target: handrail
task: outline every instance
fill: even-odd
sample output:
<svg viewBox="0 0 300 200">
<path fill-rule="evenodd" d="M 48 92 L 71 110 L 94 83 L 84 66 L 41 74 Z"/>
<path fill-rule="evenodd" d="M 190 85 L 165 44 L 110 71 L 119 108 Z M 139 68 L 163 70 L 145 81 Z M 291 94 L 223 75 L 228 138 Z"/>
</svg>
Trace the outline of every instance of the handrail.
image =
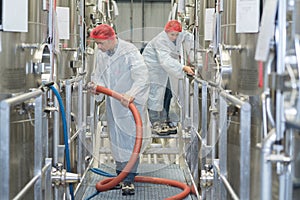
<svg viewBox="0 0 300 200">
<path fill-rule="evenodd" d="M 22 198 L 28 191 L 35 184 L 41 176 L 43 174 L 45 174 L 48 167 L 51 166 L 51 163 L 49 163 L 45 165 L 42 170 L 41 169 L 42 174 L 39 174 L 33 177 L 23 188 L 13 199 L 13 200 L 17 200 Z"/>
<path fill-rule="evenodd" d="M 3 200 L 9 199 L 10 175 L 10 166 L 9 168 L 10 160 L 10 151 L 9 153 L 10 147 L 10 107 L 31 99 L 35 97 L 35 120 L 36 124 L 34 128 L 35 136 L 35 143 L 41 142 L 42 138 L 41 131 L 42 133 L 42 127 L 41 123 L 42 119 L 42 97 L 43 91 L 37 88 L 37 90 L 10 98 L 0 101 L 0 122 L 1 126 L 0 133 L 0 145 L 1 149 L 0 154 L 0 168 L 6 170 L 6 173 L 0 173 L 0 179 L 2 183 L 0 187 L 0 195 Z M 39 145 L 35 151 L 34 166 L 34 174 L 39 174 L 41 169 L 41 159 L 40 155 L 42 147 Z"/>
<path fill-rule="evenodd" d="M 216 138 L 216 131 L 212 131 L 214 127 L 210 130 L 207 130 L 208 118 L 207 114 L 208 106 L 208 90 L 214 90 L 216 97 L 213 99 L 219 99 L 219 106 L 218 110 L 219 120 L 219 154 L 220 152 L 219 159 L 220 158 L 218 163 L 213 162 L 213 163 L 217 170 L 220 178 L 226 189 L 231 195 L 235 199 L 250 199 L 250 137 L 251 115 L 251 105 L 247 102 L 233 95 L 229 94 L 229 92 L 220 87 L 220 85 L 211 81 L 206 81 L 194 76 L 194 84 L 197 84 L 197 87 L 201 89 L 202 99 L 201 136 L 200 134 L 199 140 L 201 140 L 202 146 L 201 152 L 203 165 L 201 165 L 201 169 L 204 169 L 204 164 L 208 164 L 206 162 L 207 151 L 214 151 L 210 148 L 215 148 L 214 144 L 207 144 L 207 135 L 210 135 L 211 138 Z M 238 197 L 227 179 L 227 132 L 227 107 L 229 104 L 235 106 L 240 109 L 240 144 L 240 182 L 239 193 L 240 197 Z M 212 153 L 211 158 L 212 160 L 216 159 Z M 214 179 L 215 182 L 219 180 Z M 210 142 L 216 142 L 215 140 Z"/>
</svg>

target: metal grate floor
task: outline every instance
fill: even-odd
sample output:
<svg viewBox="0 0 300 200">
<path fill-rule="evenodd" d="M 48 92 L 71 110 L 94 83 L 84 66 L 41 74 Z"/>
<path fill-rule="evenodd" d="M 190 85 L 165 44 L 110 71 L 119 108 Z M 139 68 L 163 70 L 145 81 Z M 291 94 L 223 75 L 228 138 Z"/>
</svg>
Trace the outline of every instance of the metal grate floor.
<svg viewBox="0 0 300 200">
<path fill-rule="evenodd" d="M 123 196 L 121 190 L 111 190 L 99 193 L 91 199 L 96 200 L 121 199 L 132 200 L 136 199 L 141 200 L 143 199 L 156 200 L 164 199 L 177 194 L 181 192 L 182 190 L 178 188 L 165 185 L 145 183 L 139 183 L 135 182 L 135 195 L 127 196 Z M 139 164 L 139 175 L 143 176 L 147 176 L 165 178 L 175 180 L 186 183 L 186 181 L 183 170 L 178 165 L 174 164 L 169 165 L 163 164 Z M 87 178 L 88 180 L 83 182 L 81 186 L 86 186 L 86 189 L 83 194 L 83 200 L 86 200 L 94 194 L 96 193 L 95 185 L 98 181 L 107 178 L 89 171 Z M 102 164 L 101 169 L 112 174 L 115 174 L 114 167 L 112 164 L 111 166 Z M 191 196 L 186 196 L 185 200 L 196 199 Z"/>
</svg>

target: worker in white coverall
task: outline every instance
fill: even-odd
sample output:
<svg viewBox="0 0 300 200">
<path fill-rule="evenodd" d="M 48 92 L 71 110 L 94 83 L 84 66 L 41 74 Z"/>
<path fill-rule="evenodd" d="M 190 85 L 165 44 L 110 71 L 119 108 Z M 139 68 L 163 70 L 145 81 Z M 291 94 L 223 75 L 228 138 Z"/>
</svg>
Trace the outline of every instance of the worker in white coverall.
<svg viewBox="0 0 300 200">
<path fill-rule="evenodd" d="M 192 59 L 194 54 L 193 52 L 194 42 L 194 38 L 192 34 L 187 32 L 182 32 L 182 25 L 176 20 L 170 20 L 165 26 L 164 30 L 155 37 L 148 43 L 143 52 L 144 59 L 149 71 L 150 89 L 148 104 L 150 119 L 154 132 L 160 135 L 165 135 L 177 129 L 170 121 L 169 116 L 170 103 L 172 96 L 177 93 L 177 87 L 176 81 L 183 77 L 185 72 L 190 75 L 194 75 L 193 69 L 189 66 L 180 63 L 180 54 L 183 48 L 188 51 L 186 53 L 190 56 L 189 59 Z"/>
<path fill-rule="evenodd" d="M 147 108 L 147 103 L 149 91 L 148 70 L 145 64 L 142 56 L 139 51 L 134 45 L 123 40 L 117 37 L 112 27 L 106 24 L 101 24 L 92 30 L 90 37 L 94 39 L 99 49 L 96 53 L 96 65 L 92 76 L 92 80 L 95 84 L 103 86 L 119 93 L 123 94 L 122 104 L 117 100 L 111 97 L 106 97 L 106 113 L 112 154 L 116 164 L 116 171 L 118 175 L 121 172 L 129 161 L 135 142 L 136 127 L 134 119 L 131 112 L 128 108 L 129 103 L 134 99 L 134 103 L 141 115 L 143 126 L 143 142 L 141 152 L 142 153 L 151 141 L 151 131 L 149 118 Z M 134 182 L 134 178 L 137 174 L 137 170 L 139 159 L 127 177 L 123 180 L 122 187 L 122 195 L 131 195 L 135 193 L 133 182 Z"/>
</svg>

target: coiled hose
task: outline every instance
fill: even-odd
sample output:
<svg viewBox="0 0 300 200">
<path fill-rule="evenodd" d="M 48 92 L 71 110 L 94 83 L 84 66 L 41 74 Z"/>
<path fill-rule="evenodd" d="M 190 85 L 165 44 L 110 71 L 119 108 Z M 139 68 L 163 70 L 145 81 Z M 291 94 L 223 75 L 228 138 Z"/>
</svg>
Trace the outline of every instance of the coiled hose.
<svg viewBox="0 0 300 200">
<path fill-rule="evenodd" d="M 97 191 L 106 191 L 114 187 L 124 179 L 128 174 L 131 170 L 138 158 L 142 144 L 142 122 L 141 117 L 135 105 L 131 102 L 128 106 L 133 115 L 136 125 L 136 139 L 132 154 L 127 164 L 121 173 L 117 177 L 105 179 L 96 183 L 96 187 Z M 137 182 L 145 182 L 157 184 L 164 184 L 176 187 L 183 189 L 182 193 L 166 198 L 169 199 L 182 199 L 186 197 L 191 192 L 191 188 L 187 185 L 181 182 L 173 180 L 161 178 L 148 177 L 144 176 L 136 176 L 134 180 Z M 96 93 L 102 93 L 106 95 L 110 96 L 120 101 L 122 100 L 123 95 L 116 92 L 107 88 L 101 86 L 89 85 L 91 90 Z"/>
</svg>

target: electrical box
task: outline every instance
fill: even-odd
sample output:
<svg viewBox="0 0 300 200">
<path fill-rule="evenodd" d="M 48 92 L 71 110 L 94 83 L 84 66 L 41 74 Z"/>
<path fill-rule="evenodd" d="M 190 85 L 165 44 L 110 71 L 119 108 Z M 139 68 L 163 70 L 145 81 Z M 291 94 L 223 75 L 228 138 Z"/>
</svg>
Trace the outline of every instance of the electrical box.
<svg viewBox="0 0 300 200">
<path fill-rule="evenodd" d="M 1 0 L 1 21 L 0 19 L 1 26 L 1 30 L 5 31 L 16 32 L 27 32 L 28 30 L 28 0 Z"/>
</svg>

